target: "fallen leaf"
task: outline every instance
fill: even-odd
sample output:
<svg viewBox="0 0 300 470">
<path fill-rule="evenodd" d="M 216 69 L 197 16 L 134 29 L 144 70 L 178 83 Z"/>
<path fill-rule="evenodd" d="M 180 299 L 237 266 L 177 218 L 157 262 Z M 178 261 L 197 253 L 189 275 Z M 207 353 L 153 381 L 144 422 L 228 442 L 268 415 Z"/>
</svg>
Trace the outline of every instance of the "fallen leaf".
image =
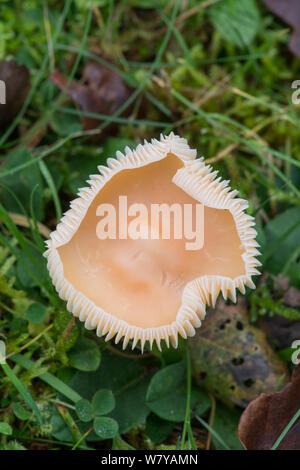
<svg viewBox="0 0 300 470">
<path fill-rule="evenodd" d="M 290 39 L 289 44 L 289 48 L 292 53 L 300 58 L 300 4 L 299 0 L 263 0 L 265 5 L 267 6 L 270 11 L 282 19 L 286 23 L 293 28 Z"/>
<path fill-rule="evenodd" d="M 279 315 L 275 315 L 271 317 L 265 315 L 259 319 L 259 327 L 264 331 L 269 342 L 271 344 L 279 349 L 282 349 L 290 347 L 294 340 L 300 339 L 300 321 L 286 318 Z"/>
<path fill-rule="evenodd" d="M 284 276 L 280 273 L 276 276 L 272 276 L 274 283 L 275 290 L 286 291 L 289 287 L 289 282 L 290 280 L 288 276 Z M 265 279 L 267 279 L 269 275 L 269 274 L 265 272 Z"/>
<path fill-rule="evenodd" d="M 300 320 L 293 319 L 285 317 L 282 315 L 272 314 L 272 316 L 266 315 L 260 316 L 258 319 L 258 325 L 265 333 L 270 344 L 278 349 L 282 349 L 289 348 L 294 340 L 300 339 Z M 285 305 L 289 307 L 300 307 L 300 292 L 297 288 L 288 286 L 289 277 L 275 276 L 273 277 L 275 284 L 275 289 L 283 300 Z"/>
<path fill-rule="evenodd" d="M 284 303 L 289 306 L 294 307 L 300 307 L 300 290 L 294 287 L 290 287 L 284 295 Z"/>
<path fill-rule="evenodd" d="M 0 105 L 0 129 L 4 129 L 11 123 L 22 107 L 30 88 L 29 73 L 28 69 L 24 65 L 20 66 L 13 60 L 8 61 L 0 61 L 0 80 L 4 81 L 6 92 L 6 103 Z"/>
<path fill-rule="evenodd" d="M 270 450 L 287 425 L 300 408 L 300 365 L 295 370 L 291 382 L 284 387 L 281 391 L 271 394 L 262 394 L 249 404 L 241 417 L 238 430 L 239 438 L 242 443 L 247 450 Z M 277 448 L 279 450 L 300 450 L 300 419 L 298 419 L 283 439 Z"/>
<path fill-rule="evenodd" d="M 85 112 L 101 114 L 107 116 L 113 115 L 127 100 L 130 96 L 132 91 L 119 74 L 107 66 L 94 60 L 90 59 L 84 69 L 81 81 L 71 81 L 66 90 L 66 94 L 72 98 Z M 69 80 L 56 68 L 49 78 L 63 91 L 66 87 Z M 83 116 L 82 119 L 84 130 L 88 130 L 93 129 L 100 125 L 103 120 L 90 117 Z M 111 123 L 105 129 L 105 133 L 112 134 L 117 128 L 117 123 Z M 132 109 L 131 105 L 120 115 L 124 117 L 128 116 Z M 105 57 L 106 61 L 113 62 L 106 57 Z"/>
<path fill-rule="evenodd" d="M 226 404 L 236 405 L 244 407 L 261 393 L 273 391 L 280 380 L 288 375 L 286 366 L 268 344 L 264 334 L 257 328 L 249 325 L 245 299 L 239 297 L 237 305 L 227 305 L 221 298 L 215 309 L 209 310 L 201 328 L 197 332 L 194 338 L 189 340 L 194 376 L 199 384 Z"/>
</svg>

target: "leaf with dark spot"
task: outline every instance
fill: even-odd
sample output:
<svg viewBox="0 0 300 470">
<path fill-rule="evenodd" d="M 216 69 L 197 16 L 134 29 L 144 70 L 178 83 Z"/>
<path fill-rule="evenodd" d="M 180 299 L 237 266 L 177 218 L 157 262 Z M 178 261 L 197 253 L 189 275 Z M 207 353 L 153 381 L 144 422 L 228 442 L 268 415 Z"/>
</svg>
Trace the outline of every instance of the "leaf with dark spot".
<svg viewBox="0 0 300 470">
<path fill-rule="evenodd" d="M 244 299 L 240 298 L 237 305 L 227 305 L 222 299 L 218 302 L 216 308 L 209 310 L 201 328 L 197 332 L 194 338 L 189 341 L 193 366 L 194 375 L 199 384 L 227 404 L 233 404 L 244 407 L 261 393 L 273 391 L 278 383 L 287 373 L 286 365 L 281 361 L 268 344 L 264 335 L 259 329 L 249 325 L 247 312 Z"/>
<path fill-rule="evenodd" d="M 132 91 L 119 74 L 107 66 L 94 60 L 90 59 L 84 68 L 81 81 L 72 81 L 68 84 L 68 79 L 56 68 L 49 78 L 62 90 L 66 89 L 66 94 L 72 98 L 85 112 L 110 116 L 114 114 L 127 100 L 130 96 Z M 83 128 L 86 130 L 94 129 L 104 121 L 93 117 L 82 116 Z M 116 123 L 111 123 L 105 129 L 105 133 L 111 134 L 116 131 L 117 127 Z M 120 115 L 124 117 L 128 116 L 132 109 L 131 105 Z M 111 62 L 106 56 L 106 61 Z"/>
<path fill-rule="evenodd" d="M 263 0 L 265 5 L 269 8 L 270 11 L 282 19 L 286 23 L 293 28 L 289 43 L 289 48 L 294 55 L 300 57 L 300 4 L 299 0 Z"/>
<path fill-rule="evenodd" d="M 294 340 L 300 339 L 300 321 L 287 318 L 280 315 L 273 315 L 272 317 L 265 315 L 259 318 L 259 326 L 265 333 L 268 340 L 271 345 L 279 349 L 289 348 Z"/>
<path fill-rule="evenodd" d="M 0 80 L 4 82 L 5 86 L 5 104 L 0 104 L 0 129 L 6 128 L 14 119 L 22 107 L 30 88 L 29 73 L 26 67 L 18 65 L 13 59 L 9 61 L 4 61 L 0 62 Z"/>
<path fill-rule="evenodd" d="M 262 394 L 248 405 L 241 418 L 238 431 L 240 440 L 247 450 L 270 450 L 278 438 L 292 419 L 300 409 L 300 365 L 295 370 L 291 382 L 284 387 L 281 391 L 271 394 Z M 277 450 L 299 450 L 300 446 L 300 419 L 298 419 L 287 433 L 278 446 Z"/>
</svg>

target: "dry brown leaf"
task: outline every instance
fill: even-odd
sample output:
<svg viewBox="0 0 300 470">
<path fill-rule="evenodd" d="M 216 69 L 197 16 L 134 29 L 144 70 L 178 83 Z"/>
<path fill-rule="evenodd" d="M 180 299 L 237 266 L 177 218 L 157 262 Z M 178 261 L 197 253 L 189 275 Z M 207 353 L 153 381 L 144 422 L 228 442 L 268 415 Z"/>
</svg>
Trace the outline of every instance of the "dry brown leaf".
<svg viewBox="0 0 300 470">
<path fill-rule="evenodd" d="M 294 307 L 300 307 L 300 290 L 294 287 L 290 287 L 284 295 L 284 303 L 289 306 Z"/>
<path fill-rule="evenodd" d="M 9 211 L 9 215 L 13 222 L 17 225 L 23 227 L 30 227 L 29 221 L 33 226 L 34 223 L 32 219 L 27 219 L 24 215 L 16 213 L 10 212 Z M 39 222 L 37 222 L 37 227 L 39 231 L 39 233 L 45 237 L 47 239 L 50 237 L 51 231 L 47 226 Z"/>
<path fill-rule="evenodd" d="M 263 330 L 270 344 L 279 349 L 289 348 L 294 341 L 300 338 L 300 320 L 293 320 L 276 314 L 271 317 L 267 315 L 262 316 L 258 320 L 259 327 Z"/>
<path fill-rule="evenodd" d="M 94 60 L 90 59 L 84 69 L 81 81 L 72 81 L 67 87 L 66 94 L 72 98 L 84 111 L 109 116 L 115 113 L 127 100 L 131 96 L 132 91 L 123 80 L 121 76 L 110 68 Z M 63 91 L 69 80 L 56 68 L 49 78 Z M 101 124 L 102 120 L 83 116 L 82 119 L 84 130 L 94 129 Z M 116 123 L 111 123 L 105 129 L 105 133 L 113 133 L 117 128 Z M 129 106 L 120 116 L 125 117 L 130 114 L 132 107 Z M 109 61 L 107 57 L 104 58 Z"/>
<path fill-rule="evenodd" d="M 281 391 L 271 394 L 262 394 L 250 403 L 242 415 L 240 420 L 238 432 L 240 440 L 247 450 L 270 450 L 283 431 L 300 408 L 300 365 L 295 370 L 291 382 L 284 387 Z M 279 450 L 300 450 L 300 419 L 298 419 L 283 439 L 277 448 Z"/>
<path fill-rule="evenodd" d="M 8 61 L 0 61 L 0 80 L 4 81 L 6 89 L 6 104 L 0 104 L 0 129 L 4 129 L 11 123 L 22 107 L 30 88 L 29 73 L 28 69 L 24 65 L 20 66 L 13 60 Z"/>
<path fill-rule="evenodd" d="M 290 39 L 289 44 L 289 48 L 294 55 L 300 57 L 300 4 L 299 0 L 263 0 L 265 5 L 267 6 L 270 11 L 282 19 L 286 23 L 293 28 Z"/>
</svg>

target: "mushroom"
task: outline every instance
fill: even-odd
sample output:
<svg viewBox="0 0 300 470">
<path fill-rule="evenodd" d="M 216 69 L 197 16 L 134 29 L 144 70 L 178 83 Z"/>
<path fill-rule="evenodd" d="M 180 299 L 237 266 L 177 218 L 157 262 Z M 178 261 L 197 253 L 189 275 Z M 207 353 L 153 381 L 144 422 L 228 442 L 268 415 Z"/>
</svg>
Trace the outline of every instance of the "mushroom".
<svg viewBox="0 0 300 470">
<path fill-rule="evenodd" d="M 193 335 L 204 319 L 207 305 L 214 306 L 219 293 L 236 302 L 236 289 L 245 294 L 245 286 L 256 288 L 251 278 L 260 272 L 255 268 L 259 265 L 254 218 L 246 214 L 247 201 L 236 197 L 237 191 L 232 191 L 227 181 L 223 181 L 202 158 L 196 158 L 196 151 L 189 147 L 186 140 L 173 134 L 137 146 L 135 151 L 126 146 L 125 155 L 118 151 L 115 158 L 108 158 L 106 166 L 98 166 L 99 174 L 90 176 L 89 187 L 80 189 L 78 196 L 71 204 L 47 242 L 47 249 L 44 255 L 48 261 L 47 265 L 54 285 L 60 297 L 67 301 L 67 309 L 84 322 L 87 329 L 96 329 L 96 333 L 107 341 L 115 336 L 115 344 L 123 338 L 123 349 L 132 339 L 132 350 L 140 340 L 142 351 L 147 340 L 151 349 L 154 340 L 160 350 L 162 340 L 177 347 L 179 334 L 184 338 Z M 170 218 L 163 229 L 160 217 L 153 218 L 152 209 L 163 208 L 169 208 Z M 182 230 L 178 237 L 179 219 L 175 221 L 177 208 L 189 209 L 180 220 L 189 223 L 189 233 Z M 162 237 L 165 228 L 168 236 Z"/>
</svg>

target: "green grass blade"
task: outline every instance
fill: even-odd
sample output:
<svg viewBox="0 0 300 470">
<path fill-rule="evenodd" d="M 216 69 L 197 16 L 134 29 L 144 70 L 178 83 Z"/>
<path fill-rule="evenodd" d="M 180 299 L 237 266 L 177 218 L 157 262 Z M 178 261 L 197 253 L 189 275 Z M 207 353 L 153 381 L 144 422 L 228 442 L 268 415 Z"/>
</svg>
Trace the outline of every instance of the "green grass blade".
<svg viewBox="0 0 300 470">
<path fill-rule="evenodd" d="M 57 221 L 59 222 L 61 218 L 62 214 L 62 211 L 60 201 L 58 195 L 52 176 L 47 167 L 45 163 L 41 160 L 39 163 L 39 166 L 40 170 L 46 181 L 52 194 L 53 200 L 55 206 Z"/>
<path fill-rule="evenodd" d="M 170 127 L 170 123 L 162 122 L 158 121 L 144 120 L 133 119 L 131 118 L 117 117 L 113 115 L 109 115 L 97 113 L 89 112 L 71 108 L 63 107 L 57 107 L 58 111 L 68 114 L 73 115 L 88 117 L 101 120 L 109 123 L 113 122 L 121 124 L 142 125 L 155 127 L 162 128 Z"/>
<path fill-rule="evenodd" d="M 231 450 L 230 448 L 220 436 L 215 430 L 200 417 L 196 415 L 196 419 L 205 427 L 226 450 Z"/>
<path fill-rule="evenodd" d="M 292 427 L 300 417 L 300 407 L 299 409 L 295 414 L 286 427 L 282 432 L 271 448 L 271 450 L 276 450 L 284 438 Z"/>
<path fill-rule="evenodd" d="M 2 368 L 6 375 L 22 397 L 24 401 L 32 410 L 35 414 L 38 420 L 41 426 L 43 422 L 41 414 L 35 402 L 27 388 L 26 388 L 14 373 L 13 371 L 8 364 L 1 364 Z"/>
<path fill-rule="evenodd" d="M 62 381 L 49 372 L 47 372 L 39 376 L 39 379 L 43 381 L 49 385 L 58 392 L 60 393 L 70 400 L 75 403 L 83 398 L 76 392 Z M 9 358 L 10 360 L 21 366 L 26 369 L 30 369 L 34 366 L 34 362 L 20 354 L 15 354 Z"/>
<path fill-rule="evenodd" d="M 247 139 L 240 136 L 235 132 L 228 127 L 217 121 L 215 116 L 200 109 L 193 103 L 184 97 L 182 94 L 175 90 L 171 90 L 174 97 L 191 109 L 213 127 L 216 127 L 222 130 L 236 142 L 238 142 L 244 145 L 250 149 L 267 165 L 272 169 L 274 173 L 278 175 L 290 188 L 294 193 L 295 195 L 300 196 L 300 192 L 288 178 L 263 154 L 263 151 L 271 152 L 271 149 L 260 146 Z M 235 121 L 233 122 L 239 127 L 237 122 Z M 295 164 L 294 160 L 291 161 Z"/>
</svg>

